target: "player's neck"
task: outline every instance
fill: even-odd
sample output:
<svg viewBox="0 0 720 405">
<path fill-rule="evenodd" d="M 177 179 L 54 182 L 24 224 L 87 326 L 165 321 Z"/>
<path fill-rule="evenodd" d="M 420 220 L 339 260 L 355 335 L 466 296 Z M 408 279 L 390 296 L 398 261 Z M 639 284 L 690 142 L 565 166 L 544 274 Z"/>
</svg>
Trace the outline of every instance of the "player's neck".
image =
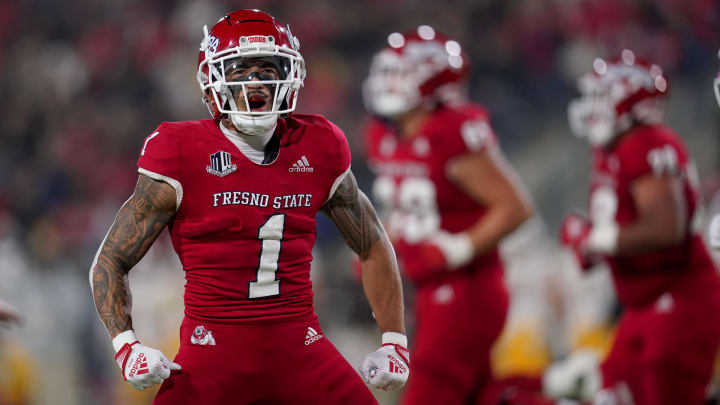
<svg viewBox="0 0 720 405">
<path fill-rule="evenodd" d="M 242 154 L 255 163 L 259 164 L 264 162 L 266 157 L 265 152 L 266 147 L 270 141 L 274 132 L 274 129 L 263 134 L 257 135 L 246 135 L 228 127 L 233 125 L 228 123 L 224 120 L 222 120 L 219 125 L 221 131 L 238 149 Z"/>
<path fill-rule="evenodd" d="M 220 129 L 227 137 L 235 139 L 241 139 L 246 144 L 256 150 L 262 151 L 270 140 L 274 132 L 275 126 L 266 132 L 258 135 L 248 135 L 239 131 L 227 120 L 222 120 L 220 123 Z"/>
</svg>

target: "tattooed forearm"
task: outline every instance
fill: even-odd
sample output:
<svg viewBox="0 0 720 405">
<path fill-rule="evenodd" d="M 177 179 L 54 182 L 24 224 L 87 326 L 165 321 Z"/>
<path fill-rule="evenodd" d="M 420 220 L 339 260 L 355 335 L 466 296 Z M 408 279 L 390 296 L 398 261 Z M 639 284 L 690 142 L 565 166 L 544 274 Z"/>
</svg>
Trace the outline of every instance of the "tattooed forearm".
<svg viewBox="0 0 720 405">
<path fill-rule="evenodd" d="M 348 173 L 331 198 L 323 207 L 323 211 L 334 221 L 349 246 L 359 255 L 362 265 L 362 279 L 364 291 L 372 309 L 379 328 L 383 332 L 405 332 L 403 317 L 403 296 L 400 276 L 392 247 L 379 220 L 369 200 L 358 188 L 353 173 Z"/>
<path fill-rule="evenodd" d="M 367 196 L 359 190 L 353 173 L 349 173 L 340 184 L 331 199 L 324 205 L 322 210 L 332 219 L 339 229 L 349 247 L 362 258 L 369 252 L 371 246 L 380 239 L 384 231 Z"/>
<path fill-rule="evenodd" d="M 96 308 L 111 336 L 132 328 L 132 322 L 130 314 L 131 298 L 128 280 L 128 272 L 146 253 L 159 234 L 166 226 L 174 214 L 176 194 L 174 189 L 166 183 L 156 181 L 144 175 L 140 175 L 134 194 L 121 208 L 99 252 L 95 266 L 91 270 L 91 284 Z"/>
</svg>

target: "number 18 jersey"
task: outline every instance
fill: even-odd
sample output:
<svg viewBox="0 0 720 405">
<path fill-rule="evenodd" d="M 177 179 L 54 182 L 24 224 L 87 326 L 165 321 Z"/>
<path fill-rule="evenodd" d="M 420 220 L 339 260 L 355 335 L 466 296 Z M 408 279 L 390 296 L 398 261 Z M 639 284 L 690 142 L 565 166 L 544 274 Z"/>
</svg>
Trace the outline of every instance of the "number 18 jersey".
<svg viewBox="0 0 720 405">
<path fill-rule="evenodd" d="M 373 195 L 384 211 L 386 229 L 393 240 L 404 242 L 400 245 L 414 245 L 442 230 L 451 233 L 463 232 L 485 215 L 486 208 L 471 197 L 447 176 L 448 164 L 453 158 L 469 154 L 482 152 L 497 145 L 496 137 L 489 123 L 488 115 L 482 107 L 469 103 L 458 107 L 440 107 L 433 111 L 426 123 L 412 137 L 401 137 L 390 123 L 376 118 L 371 122 L 366 133 L 367 154 L 371 167 L 377 175 L 373 187 Z M 497 248 L 477 257 L 463 269 L 503 272 Z M 405 255 L 415 254 L 398 248 L 397 253 L 408 273 L 412 273 L 410 260 L 403 260 Z M 438 277 L 455 277 L 466 272 L 441 272 Z M 427 281 L 440 282 L 439 278 Z"/>
<path fill-rule="evenodd" d="M 236 323 L 289 320 L 313 315 L 313 296 L 310 278 L 310 266 L 315 238 L 315 215 L 350 168 L 350 153 L 344 133 L 322 116 L 294 114 L 279 121 L 274 136 L 279 142 L 279 151 L 275 160 L 267 164 L 257 164 L 250 160 L 223 134 L 214 120 L 163 123 L 146 139 L 137 165 L 140 173 L 172 185 L 177 191 L 177 211 L 168 226 L 174 248 L 185 270 L 185 314 L 193 319 Z"/>
</svg>

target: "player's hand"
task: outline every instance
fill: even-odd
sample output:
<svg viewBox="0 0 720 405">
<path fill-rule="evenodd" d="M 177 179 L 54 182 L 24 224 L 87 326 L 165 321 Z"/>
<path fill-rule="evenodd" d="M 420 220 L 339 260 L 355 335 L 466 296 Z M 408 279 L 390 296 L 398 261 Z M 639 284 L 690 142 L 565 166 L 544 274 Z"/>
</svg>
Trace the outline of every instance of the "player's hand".
<svg viewBox="0 0 720 405">
<path fill-rule="evenodd" d="M 409 359 L 410 355 L 407 347 L 407 340 L 404 335 L 397 333 L 390 332 L 383 334 L 383 345 L 376 351 L 367 355 L 359 371 L 364 381 L 368 384 L 376 388 L 384 390 L 390 390 L 402 388 L 405 384 L 408 378 L 410 372 L 409 365 Z"/>
<path fill-rule="evenodd" d="M 554 363 L 549 366 L 543 375 L 542 382 L 543 390 L 546 395 L 556 398 L 568 398 L 566 397 L 578 398 L 584 401 L 591 401 L 602 384 L 602 379 L 599 366 L 599 356 L 595 351 L 587 349 L 581 349 L 572 353 L 568 358 Z"/>
<path fill-rule="evenodd" d="M 710 244 L 713 249 L 720 249 L 720 214 L 716 214 L 712 219 L 709 226 L 709 240 Z"/>
<path fill-rule="evenodd" d="M 474 258 L 474 249 L 472 241 L 466 233 L 461 233 L 453 234 L 443 231 L 438 231 L 432 236 L 425 240 L 425 244 L 430 245 L 429 248 L 435 248 L 442 256 L 446 268 L 450 270 L 454 270 L 467 264 Z"/>
<path fill-rule="evenodd" d="M 464 234 L 452 234 L 442 231 L 413 245 L 401 239 L 395 243 L 396 250 L 401 260 L 403 273 L 407 278 L 416 283 L 428 280 L 458 268 L 470 262 L 474 255 L 474 250 L 470 239 Z"/>
<path fill-rule="evenodd" d="M 589 253 L 587 247 L 588 239 L 592 229 L 592 224 L 589 219 L 584 216 L 577 213 L 572 213 L 565 216 L 562 222 L 560 237 L 562 244 L 572 250 L 581 268 L 585 270 L 591 268 L 595 261 Z"/>
<path fill-rule="evenodd" d="M 123 344 L 117 352 L 115 357 L 125 380 L 129 382 L 133 387 L 141 391 L 156 384 L 160 384 L 163 380 L 169 378 L 171 370 L 180 370 L 182 366 L 171 361 L 160 351 L 143 345 L 136 339 L 132 331 L 125 331 L 112 340 L 114 345 L 121 343 Z"/>
</svg>

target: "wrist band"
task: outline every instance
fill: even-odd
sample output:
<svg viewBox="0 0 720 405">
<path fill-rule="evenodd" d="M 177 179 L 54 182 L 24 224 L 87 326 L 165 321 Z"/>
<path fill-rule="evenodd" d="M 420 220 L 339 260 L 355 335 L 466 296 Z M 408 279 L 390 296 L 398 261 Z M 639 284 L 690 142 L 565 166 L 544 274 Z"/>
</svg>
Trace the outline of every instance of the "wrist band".
<svg viewBox="0 0 720 405">
<path fill-rule="evenodd" d="M 115 352 L 119 352 L 122 347 L 126 344 L 131 344 L 134 342 L 138 341 L 135 335 L 133 330 L 127 330 L 122 332 L 115 336 L 112 340 L 112 344 Z"/>
<path fill-rule="evenodd" d="M 396 344 L 406 348 L 407 346 L 407 337 L 403 334 L 395 332 L 386 332 L 382 334 L 382 344 Z"/>
</svg>

